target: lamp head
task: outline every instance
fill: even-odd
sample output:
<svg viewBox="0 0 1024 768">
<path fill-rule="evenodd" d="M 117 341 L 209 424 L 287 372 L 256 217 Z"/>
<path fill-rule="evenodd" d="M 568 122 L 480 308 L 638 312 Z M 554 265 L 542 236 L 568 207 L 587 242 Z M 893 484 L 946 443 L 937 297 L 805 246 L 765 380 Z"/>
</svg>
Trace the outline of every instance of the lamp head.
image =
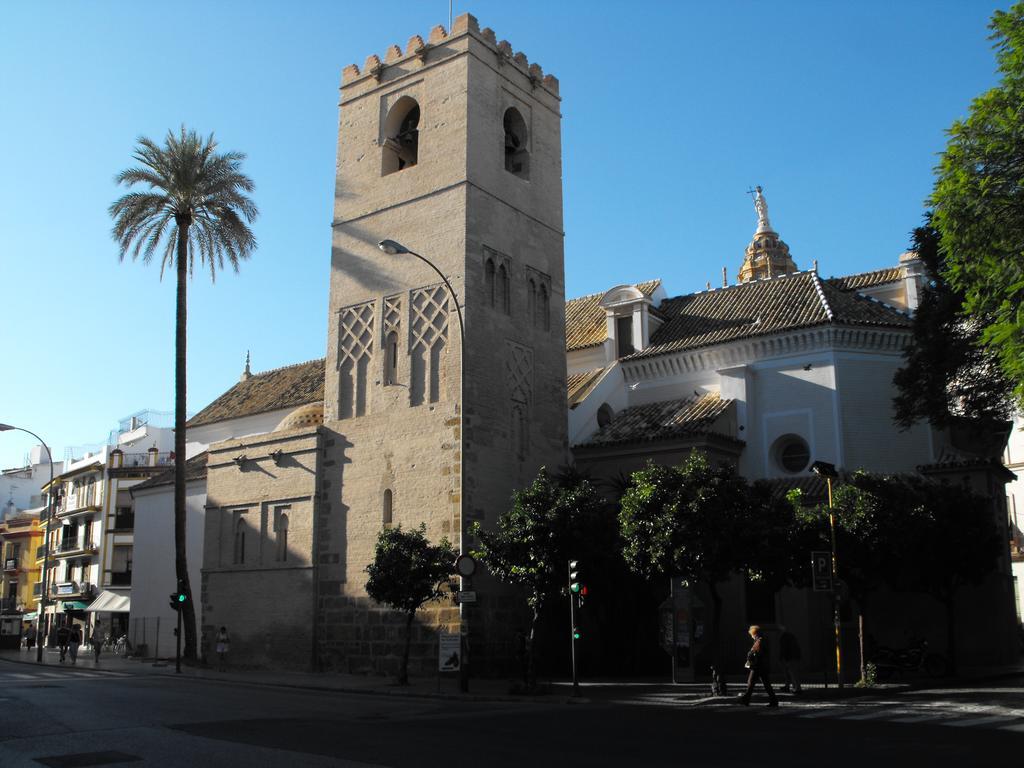
<svg viewBox="0 0 1024 768">
<path fill-rule="evenodd" d="M 11 425 L 5 424 L 0 423 L 0 432 L 13 430 L 17 429 Z"/>
<path fill-rule="evenodd" d="M 396 241 L 389 239 L 384 239 L 378 243 L 379 249 L 385 253 L 392 255 L 404 254 L 409 253 L 408 249 Z"/>
<path fill-rule="evenodd" d="M 819 461 L 814 461 L 809 469 L 814 473 L 825 478 L 836 479 L 838 475 L 835 465 L 827 462 Z"/>
</svg>

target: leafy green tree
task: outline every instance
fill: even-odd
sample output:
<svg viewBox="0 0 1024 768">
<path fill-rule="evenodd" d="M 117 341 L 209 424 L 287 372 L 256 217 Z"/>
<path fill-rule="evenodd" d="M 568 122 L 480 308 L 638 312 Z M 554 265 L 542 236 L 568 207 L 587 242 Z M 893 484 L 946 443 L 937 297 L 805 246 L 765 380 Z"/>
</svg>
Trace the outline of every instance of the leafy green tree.
<svg viewBox="0 0 1024 768">
<path fill-rule="evenodd" d="M 867 584 L 874 586 L 875 579 L 883 581 L 895 590 L 929 594 L 943 604 L 946 613 L 947 653 L 951 672 L 956 670 L 956 631 L 955 594 L 962 587 L 983 582 L 996 568 L 1001 544 L 999 532 L 990 501 L 961 486 L 941 484 L 916 476 L 886 476 L 865 474 L 856 476 L 839 490 L 838 518 L 846 534 L 841 559 L 841 576 L 849 571 L 853 579 L 859 571 Z"/>
<path fill-rule="evenodd" d="M 913 249 L 924 264 L 926 279 L 913 320 L 913 336 L 904 353 L 905 363 L 893 378 L 899 392 L 894 399 L 895 420 L 900 427 L 907 428 L 920 421 L 927 421 L 939 428 L 949 427 L 966 419 L 978 422 L 979 428 L 988 429 L 1010 418 L 1013 412 L 1013 387 L 1004 375 L 996 355 L 981 343 L 982 321 L 964 313 L 965 296 L 963 291 L 952 286 L 946 276 L 947 259 L 943 257 L 940 233 L 932 227 L 930 213 L 924 225 L 913 231 Z"/>
<path fill-rule="evenodd" d="M 474 553 L 498 580 L 521 587 L 525 592 L 531 619 L 527 637 L 526 672 L 527 686 L 535 685 L 535 653 L 538 625 L 545 603 L 567 591 L 567 566 L 570 559 L 578 558 L 585 561 L 600 548 L 600 531 L 607 527 L 604 501 L 587 480 L 573 473 L 565 474 L 561 482 L 542 468 L 531 485 L 514 493 L 511 508 L 499 517 L 495 530 L 489 531 L 476 522 L 470 531 L 481 543 Z"/>
<path fill-rule="evenodd" d="M 766 561 L 755 554 L 756 547 L 760 546 L 764 532 L 757 519 L 754 497 L 747 482 L 730 467 L 712 466 L 704 455 L 694 451 L 681 466 L 667 467 L 652 463 L 632 475 L 632 484 L 622 498 L 619 516 L 620 532 L 624 545 L 624 558 L 633 571 L 648 578 L 659 576 L 680 577 L 691 583 L 704 585 L 711 595 L 713 606 L 712 641 L 717 646 L 719 642 L 722 605 L 718 584 L 740 570 L 755 570 Z"/>
<path fill-rule="evenodd" d="M 175 444 L 174 519 L 175 568 L 178 585 L 187 595 L 183 611 L 185 658 L 196 658 L 196 623 L 193 596 L 187 570 L 185 496 L 187 278 L 192 274 L 196 254 L 215 280 L 217 269 L 223 270 L 225 259 L 236 272 L 240 261 L 248 258 L 256 246 L 255 238 L 248 226 L 258 215 L 257 207 L 248 196 L 255 185 L 240 169 L 246 155 L 236 152 L 219 153 L 213 135 L 205 139 L 183 127 L 178 134 L 168 132 L 163 146 L 141 136 L 133 156 L 138 165 L 122 171 L 115 177 L 117 183 L 133 189 L 114 202 L 108 210 L 113 220 L 112 234 L 119 247 L 122 262 L 126 256 L 148 263 L 158 254 L 161 260 L 161 279 L 165 268 L 174 266 L 176 274 L 175 381 Z"/>
<path fill-rule="evenodd" d="M 402 685 L 408 684 L 408 664 L 413 622 L 417 610 L 427 603 L 443 597 L 451 575 L 457 552 L 445 538 L 436 546 L 427 541 L 425 524 L 416 529 L 404 531 L 401 526 L 383 529 L 378 536 L 374 560 L 364 569 L 369 576 L 366 586 L 367 592 L 375 601 L 405 613 L 405 640 L 398 681 Z"/>
<path fill-rule="evenodd" d="M 980 342 L 998 358 L 1019 399 L 1024 400 L 1024 107 L 1024 3 L 1016 3 L 1007 11 L 996 11 L 990 25 L 1001 82 L 972 101 L 968 117 L 951 125 L 947 148 L 941 157 L 931 201 L 934 208 L 934 225 L 941 236 L 941 246 L 948 259 L 944 270 L 953 287 L 964 292 L 966 313 L 980 324 Z"/>
</svg>

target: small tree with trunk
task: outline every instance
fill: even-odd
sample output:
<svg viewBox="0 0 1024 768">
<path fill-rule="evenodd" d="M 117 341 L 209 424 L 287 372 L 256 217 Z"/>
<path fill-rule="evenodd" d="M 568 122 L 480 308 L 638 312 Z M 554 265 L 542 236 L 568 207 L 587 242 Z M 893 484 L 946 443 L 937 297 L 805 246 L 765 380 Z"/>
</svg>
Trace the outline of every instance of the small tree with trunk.
<svg viewBox="0 0 1024 768">
<path fill-rule="evenodd" d="M 365 568 L 369 576 L 366 586 L 367 593 L 377 602 L 405 613 L 405 641 L 398 679 L 400 685 L 408 684 L 408 666 L 413 622 L 417 610 L 427 603 L 442 598 L 450 578 L 457 553 L 447 539 L 442 539 L 438 545 L 433 545 L 427 540 L 425 524 L 421 524 L 418 529 L 403 530 L 401 526 L 382 529 L 376 544 L 374 561 Z"/>
<path fill-rule="evenodd" d="M 599 532 L 607 527 L 604 501 L 587 480 L 572 473 L 553 479 L 543 467 L 531 485 L 514 493 L 511 508 L 498 518 L 496 530 L 488 531 L 475 522 L 470 532 L 481 542 L 475 554 L 498 580 L 523 587 L 531 614 L 526 653 L 526 680 L 528 689 L 535 687 L 535 651 L 539 619 L 546 602 L 567 591 L 567 565 L 570 558 L 584 559 L 594 552 Z"/>
<path fill-rule="evenodd" d="M 626 563 L 636 572 L 644 577 L 673 576 L 707 587 L 713 603 L 712 640 L 717 655 L 720 644 L 721 597 L 717 585 L 738 571 L 755 569 L 756 550 L 763 534 L 755 512 L 755 501 L 748 483 L 729 466 L 712 466 L 703 454 L 695 451 L 680 466 L 668 467 L 652 464 L 633 474 L 631 486 L 622 497 L 619 519 Z"/>
<path fill-rule="evenodd" d="M 864 590 L 878 578 L 895 590 L 930 594 L 943 604 L 946 614 L 947 652 L 950 673 L 956 672 L 956 617 L 954 600 L 957 590 L 964 586 L 982 583 L 995 569 L 1002 544 L 990 501 L 960 486 L 940 484 L 915 476 L 883 476 L 860 473 L 839 489 L 837 495 L 838 521 L 845 534 L 840 544 L 841 573 L 850 574 L 842 578 L 857 578 L 858 572 L 877 575 L 865 579 Z"/>
</svg>

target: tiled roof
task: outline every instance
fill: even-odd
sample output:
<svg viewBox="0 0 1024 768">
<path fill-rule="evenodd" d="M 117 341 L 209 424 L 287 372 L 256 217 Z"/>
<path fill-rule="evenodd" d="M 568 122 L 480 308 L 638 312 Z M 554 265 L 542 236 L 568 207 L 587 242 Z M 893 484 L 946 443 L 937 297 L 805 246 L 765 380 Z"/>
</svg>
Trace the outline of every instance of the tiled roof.
<svg viewBox="0 0 1024 768">
<path fill-rule="evenodd" d="M 324 401 L 325 360 L 321 358 L 256 374 L 238 383 L 207 406 L 187 422 L 187 426 L 194 427 L 236 418 Z"/>
<path fill-rule="evenodd" d="M 607 337 L 605 312 L 600 306 L 599 302 L 604 292 L 576 298 L 566 302 L 566 349 L 570 351 L 595 346 L 604 342 Z M 636 288 L 646 295 L 651 295 L 661 284 L 661 280 L 653 280 L 636 284 Z"/>
<path fill-rule="evenodd" d="M 208 453 L 205 451 L 186 461 L 185 474 L 186 483 L 206 478 L 207 474 Z M 175 474 L 175 470 L 172 468 L 131 487 L 131 492 L 144 489 L 173 484 Z"/>
<path fill-rule="evenodd" d="M 642 442 L 708 433 L 712 425 L 725 411 L 733 401 L 721 398 L 716 394 L 707 394 L 699 397 L 658 402 L 626 408 L 614 416 L 611 422 L 581 445 L 586 446 L 604 446 L 621 443 Z"/>
<path fill-rule="evenodd" d="M 898 281 L 902 279 L 901 268 L 897 266 L 845 276 L 831 278 L 827 281 L 841 290 L 847 291 L 856 290 Z"/>
<path fill-rule="evenodd" d="M 598 368 L 584 373 L 570 374 L 567 378 L 567 397 L 570 408 L 574 408 L 578 403 L 582 401 L 597 382 L 606 369 L 604 368 Z"/>
<path fill-rule="evenodd" d="M 826 324 L 909 328 L 911 323 L 909 316 L 882 303 L 856 293 L 843 291 L 818 278 L 817 273 L 808 271 L 740 284 L 724 288 L 666 299 L 658 307 L 668 319 L 652 336 L 650 346 L 626 359 L 635 359 Z"/>
</svg>

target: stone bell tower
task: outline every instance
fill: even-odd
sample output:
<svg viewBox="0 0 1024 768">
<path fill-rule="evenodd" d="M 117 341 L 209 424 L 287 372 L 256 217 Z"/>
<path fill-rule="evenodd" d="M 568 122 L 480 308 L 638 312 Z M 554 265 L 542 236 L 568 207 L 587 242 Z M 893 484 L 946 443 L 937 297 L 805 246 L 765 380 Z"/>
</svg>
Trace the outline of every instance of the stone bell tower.
<svg viewBox="0 0 1024 768">
<path fill-rule="evenodd" d="M 436 26 L 425 41 L 415 34 L 403 50 L 397 46 L 343 70 L 334 213 L 325 395 L 324 452 L 316 549 L 319 658 L 323 665 L 342 669 L 383 668 L 395 644 L 395 626 L 365 594 L 365 567 L 372 560 L 376 538 L 383 525 L 425 526 L 432 542 L 445 536 L 458 548 L 473 549 L 466 529 L 476 519 L 490 525 L 508 506 L 512 491 L 528 483 L 542 464 L 555 468 L 566 461 L 566 424 L 562 188 L 558 81 L 466 14 L 456 19 L 450 33 Z M 475 666 L 504 653 L 512 634 L 501 630 L 496 616 L 509 614 L 501 589 L 485 577 L 473 579 L 479 602 L 462 610 L 446 601 L 417 618 L 422 628 L 421 658 L 433 660 L 432 631 L 438 624 L 458 632 L 464 618 L 471 621 Z M 464 346 L 455 303 L 439 275 L 415 255 L 383 253 L 377 245 L 388 238 L 428 259 L 450 281 L 465 320 Z"/>
</svg>

